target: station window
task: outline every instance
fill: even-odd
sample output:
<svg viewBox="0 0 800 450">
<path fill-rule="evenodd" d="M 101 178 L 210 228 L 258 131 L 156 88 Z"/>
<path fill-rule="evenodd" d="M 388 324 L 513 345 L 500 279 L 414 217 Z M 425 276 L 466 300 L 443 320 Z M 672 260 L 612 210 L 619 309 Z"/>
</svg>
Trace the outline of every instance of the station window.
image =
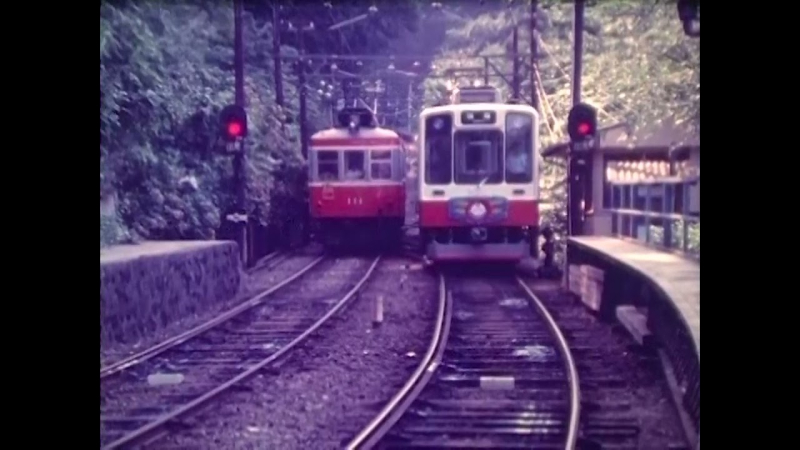
<svg viewBox="0 0 800 450">
<path fill-rule="evenodd" d="M 365 178 L 365 153 L 362 151 L 345 151 L 345 180 L 360 180 Z"/>
<path fill-rule="evenodd" d="M 503 178 L 502 168 L 503 164 L 502 144 L 503 138 L 501 131 L 472 131 L 460 131 L 455 134 L 456 175 L 455 180 L 457 184 L 471 184 L 483 182 L 495 184 L 502 182 Z"/>
<path fill-rule="evenodd" d="M 335 151 L 319 151 L 317 154 L 317 173 L 318 179 L 324 181 L 337 180 L 339 177 L 339 154 Z"/>
<path fill-rule="evenodd" d="M 391 151 L 372 151 L 370 156 L 371 162 L 370 177 L 374 180 L 390 180 L 392 177 L 392 166 Z"/>
</svg>

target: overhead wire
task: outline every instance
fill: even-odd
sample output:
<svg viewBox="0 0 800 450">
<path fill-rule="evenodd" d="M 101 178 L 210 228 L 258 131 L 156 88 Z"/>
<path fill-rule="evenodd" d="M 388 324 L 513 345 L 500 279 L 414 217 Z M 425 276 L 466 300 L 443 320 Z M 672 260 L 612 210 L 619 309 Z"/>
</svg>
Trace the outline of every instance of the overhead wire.
<svg viewBox="0 0 800 450">
<path fill-rule="evenodd" d="M 547 95 L 542 84 L 541 76 L 537 66 L 535 64 L 532 68 L 536 81 L 536 88 L 540 99 L 543 100 L 542 104 L 545 117 L 545 123 L 549 133 L 553 139 L 557 137 L 553 129 L 554 128 L 559 129 L 559 121 L 553 110 Z M 547 116 L 553 119 L 553 127 L 550 126 L 550 122 Z"/>
<path fill-rule="evenodd" d="M 572 78 L 568 73 L 562 66 L 558 61 L 554 53 L 549 50 L 549 47 L 541 35 L 542 34 L 538 34 L 538 42 L 543 51 L 549 56 L 554 65 L 566 80 L 571 83 L 572 82 Z M 598 111 L 602 113 L 615 122 L 621 122 L 618 118 L 601 107 L 597 107 Z M 623 105 L 623 109 L 624 108 L 630 112 L 629 108 Z"/>
</svg>

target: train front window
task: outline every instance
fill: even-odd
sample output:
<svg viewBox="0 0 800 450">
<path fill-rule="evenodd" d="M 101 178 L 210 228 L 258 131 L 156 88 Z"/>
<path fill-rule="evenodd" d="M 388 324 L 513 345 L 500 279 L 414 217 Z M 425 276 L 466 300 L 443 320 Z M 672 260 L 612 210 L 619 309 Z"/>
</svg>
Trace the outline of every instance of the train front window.
<svg viewBox="0 0 800 450">
<path fill-rule="evenodd" d="M 374 180 L 391 180 L 392 176 L 392 162 L 391 158 L 392 154 L 391 151 L 372 151 L 370 157 L 371 162 L 370 177 Z"/>
<path fill-rule="evenodd" d="M 335 151 L 319 151 L 317 154 L 317 176 L 320 181 L 327 181 L 338 180 L 339 176 L 339 154 Z"/>
<path fill-rule="evenodd" d="M 426 164 L 427 168 L 426 175 L 426 179 L 427 183 L 432 185 L 441 184 L 450 184 L 452 177 L 452 161 L 451 157 L 452 151 L 452 141 L 449 136 L 439 136 L 429 139 L 426 143 Z"/>
<path fill-rule="evenodd" d="M 506 117 L 506 182 L 511 183 L 529 183 L 533 181 L 533 119 L 530 114 L 518 113 L 509 113 Z"/>
<path fill-rule="evenodd" d="M 360 180 L 365 178 L 365 153 L 362 151 L 345 151 L 345 180 Z"/>
<path fill-rule="evenodd" d="M 455 180 L 457 184 L 476 184 L 484 181 L 490 184 L 497 184 L 503 182 L 503 154 L 502 150 L 503 134 L 498 130 L 472 130 L 468 131 L 459 131 L 455 133 L 455 149 L 456 167 Z"/>
<path fill-rule="evenodd" d="M 424 161 L 425 171 L 425 180 L 428 185 L 441 185 L 450 184 L 452 180 L 452 116 L 448 114 L 441 114 L 428 117 L 425 122 L 425 133 L 424 137 L 425 147 L 425 157 Z"/>
</svg>

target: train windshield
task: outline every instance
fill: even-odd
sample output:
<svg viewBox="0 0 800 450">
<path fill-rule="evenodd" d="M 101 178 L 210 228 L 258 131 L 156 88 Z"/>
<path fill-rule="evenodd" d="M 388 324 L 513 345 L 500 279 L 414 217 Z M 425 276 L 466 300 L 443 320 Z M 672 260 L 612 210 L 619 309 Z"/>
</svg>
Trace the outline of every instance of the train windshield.
<svg viewBox="0 0 800 450">
<path fill-rule="evenodd" d="M 365 151 L 344 151 L 345 161 L 345 180 L 361 180 L 365 178 Z"/>
<path fill-rule="evenodd" d="M 440 185 L 449 184 L 452 180 L 452 116 L 448 114 L 441 114 L 428 117 L 425 123 L 425 178 L 427 184 L 434 185 Z"/>
<path fill-rule="evenodd" d="M 533 119 L 530 114 L 516 113 L 509 113 L 506 117 L 506 182 L 511 183 L 529 183 L 533 181 Z"/>
<path fill-rule="evenodd" d="M 317 176 L 320 181 L 327 181 L 338 180 L 339 176 L 339 153 L 335 151 L 319 151 L 317 154 Z"/>
<path fill-rule="evenodd" d="M 455 132 L 455 180 L 456 184 L 476 184 L 482 182 L 489 184 L 497 184 L 503 182 L 503 153 L 502 149 L 503 135 L 499 130 L 470 130 Z"/>
</svg>

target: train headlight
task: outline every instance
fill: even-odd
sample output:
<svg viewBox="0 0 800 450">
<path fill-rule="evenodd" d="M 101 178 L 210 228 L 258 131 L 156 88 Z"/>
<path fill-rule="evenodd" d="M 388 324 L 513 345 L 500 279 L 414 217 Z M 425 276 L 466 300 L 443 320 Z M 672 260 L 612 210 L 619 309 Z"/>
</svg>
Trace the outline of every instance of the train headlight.
<svg viewBox="0 0 800 450">
<path fill-rule="evenodd" d="M 472 121 L 474 118 L 474 114 L 470 112 L 469 111 L 466 115 L 467 119 L 470 121 Z"/>
<path fill-rule="evenodd" d="M 483 115 L 483 120 L 487 121 L 491 120 L 492 115 L 491 114 L 490 112 L 484 112 Z"/>
<path fill-rule="evenodd" d="M 481 219 L 486 216 L 488 211 L 486 207 L 483 203 L 479 202 L 473 204 L 469 206 L 468 211 L 469 216 L 475 219 Z"/>
</svg>

